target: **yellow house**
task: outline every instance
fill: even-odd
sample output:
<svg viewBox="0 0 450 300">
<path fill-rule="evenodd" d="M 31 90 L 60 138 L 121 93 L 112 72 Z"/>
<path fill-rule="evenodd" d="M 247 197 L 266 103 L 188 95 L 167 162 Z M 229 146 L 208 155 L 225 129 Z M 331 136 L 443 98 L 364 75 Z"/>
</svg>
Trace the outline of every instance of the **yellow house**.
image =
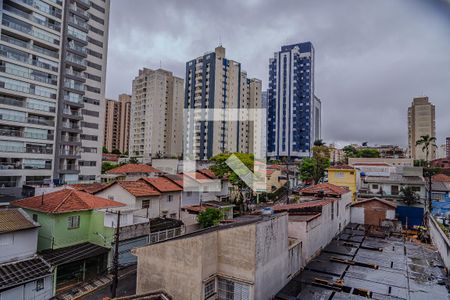
<svg viewBox="0 0 450 300">
<path fill-rule="evenodd" d="M 345 165 L 341 165 L 339 166 L 333 166 L 328 169 L 328 182 L 335 185 L 343 187 L 347 187 L 353 194 L 353 200 L 356 200 L 357 186 L 357 177 L 356 170 L 352 167 Z"/>
</svg>

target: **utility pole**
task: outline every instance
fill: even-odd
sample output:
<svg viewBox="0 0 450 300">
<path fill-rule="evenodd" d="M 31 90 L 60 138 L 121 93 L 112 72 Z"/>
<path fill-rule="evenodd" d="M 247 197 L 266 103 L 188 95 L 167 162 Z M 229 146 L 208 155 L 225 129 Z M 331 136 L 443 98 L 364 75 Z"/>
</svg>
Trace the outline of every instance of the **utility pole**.
<svg viewBox="0 0 450 300">
<path fill-rule="evenodd" d="M 115 236 L 115 250 L 113 260 L 113 278 L 111 290 L 112 298 L 116 298 L 116 292 L 118 283 L 118 279 L 119 255 L 119 246 L 120 226 L 120 209 L 117 213 L 117 224 Z"/>
</svg>

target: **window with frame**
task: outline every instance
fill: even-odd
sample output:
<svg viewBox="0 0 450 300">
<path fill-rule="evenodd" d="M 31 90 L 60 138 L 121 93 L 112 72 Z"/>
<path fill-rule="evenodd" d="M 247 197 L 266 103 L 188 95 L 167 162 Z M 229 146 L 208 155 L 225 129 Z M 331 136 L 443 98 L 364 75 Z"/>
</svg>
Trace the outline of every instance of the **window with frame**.
<svg viewBox="0 0 450 300">
<path fill-rule="evenodd" d="M 37 214 L 33 214 L 32 217 L 33 221 L 37 222 L 38 220 L 38 215 Z"/>
<path fill-rule="evenodd" d="M 218 277 L 218 300 L 248 300 L 250 296 L 250 287 L 249 285 Z"/>
<path fill-rule="evenodd" d="M 44 279 L 42 278 L 38 279 L 36 281 L 36 291 L 40 291 L 40 290 L 44 289 Z"/>
<path fill-rule="evenodd" d="M 204 284 L 204 298 L 205 300 L 208 299 L 215 294 L 215 279 L 212 279 L 208 281 Z"/>
<path fill-rule="evenodd" d="M 168 195 L 168 202 L 171 202 L 173 199 L 173 195 Z"/>
<path fill-rule="evenodd" d="M 412 191 L 415 192 L 420 192 L 421 190 L 421 188 L 416 186 L 411 187 Z"/>
<path fill-rule="evenodd" d="M 143 210 L 145 208 L 149 208 L 150 206 L 150 200 L 146 199 L 148 200 L 142 200 L 142 206 Z"/>
<path fill-rule="evenodd" d="M 68 218 L 68 229 L 74 229 L 79 228 L 80 224 L 80 216 L 71 216 L 69 217 Z"/>
<path fill-rule="evenodd" d="M 379 185 L 377 184 L 373 184 L 372 187 L 372 189 L 374 189 L 378 190 L 379 189 Z"/>
</svg>

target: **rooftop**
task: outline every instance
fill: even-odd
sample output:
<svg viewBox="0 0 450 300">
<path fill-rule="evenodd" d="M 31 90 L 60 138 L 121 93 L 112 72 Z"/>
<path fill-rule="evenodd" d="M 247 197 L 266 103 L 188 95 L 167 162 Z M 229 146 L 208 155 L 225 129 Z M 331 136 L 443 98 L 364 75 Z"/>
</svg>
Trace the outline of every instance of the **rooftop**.
<svg viewBox="0 0 450 300">
<path fill-rule="evenodd" d="M 377 201 L 385 204 L 394 208 L 398 207 L 397 206 L 394 202 L 380 198 L 376 197 L 372 197 L 374 198 L 364 199 L 357 199 L 357 201 L 352 203 L 351 205 L 353 206 L 357 206 L 368 202 Z"/>
<path fill-rule="evenodd" d="M 163 177 L 158 177 L 154 178 L 144 178 L 140 179 L 143 180 L 140 182 L 145 182 L 160 192 L 164 193 L 165 192 L 176 192 L 181 191 L 184 189 L 182 187 L 171 180 L 167 178 Z"/>
<path fill-rule="evenodd" d="M 0 209 L 0 234 L 5 233 L 35 228 L 39 227 L 39 224 L 33 221 L 22 209 L 10 208 Z"/>
<path fill-rule="evenodd" d="M 303 271 L 296 276 L 276 295 L 275 299 L 281 300 L 294 299 L 327 299 L 331 300 L 344 299 L 448 299 L 448 291 L 445 285 L 446 277 L 444 265 L 438 253 L 434 247 L 416 242 L 405 241 L 403 237 L 389 234 L 384 234 L 380 236 L 371 234 L 363 225 L 349 224 L 319 255 L 307 264 Z"/>
<path fill-rule="evenodd" d="M 143 173 L 162 173 L 159 170 L 149 165 L 143 164 L 125 164 L 120 166 L 119 166 L 110 170 L 105 173 L 110 174 L 124 174 Z"/>
<path fill-rule="evenodd" d="M 183 187 L 183 176 L 179 174 L 166 174 L 163 176 L 171 180 L 180 186 Z"/>
<path fill-rule="evenodd" d="M 51 274 L 50 265 L 45 262 L 40 256 L 35 256 L 31 258 L 10 263 L 0 264 L 0 290 L 1 290 L 21 285 L 25 283 L 33 281 L 37 279 L 42 278 Z"/>
<path fill-rule="evenodd" d="M 425 182 L 423 178 L 419 176 L 405 176 L 401 174 L 397 173 L 391 173 L 390 176 L 367 176 L 364 180 L 365 182 L 370 183 L 394 183 L 413 184 L 424 184 Z"/>
<path fill-rule="evenodd" d="M 334 165 L 336 166 L 332 166 L 327 169 L 329 169 L 334 170 L 332 169 L 347 170 L 355 170 L 353 169 L 355 168 L 348 165 Z"/>
<path fill-rule="evenodd" d="M 141 181 L 117 181 L 116 183 L 118 184 L 127 191 L 131 194 L 136 197 L 156 196 L 160 196 L 160 192 L 155 189 L 151 186 Z"/>
<path fill-rule="evenodd" d="M 95 196 L 85 192 L 72 189 L 64 189 L 50 193 L 14 201 L 10 203 L 15 206 L 37 211 L 54 214 L 78 211 L 85 211 L 90 210 L 125 206 L 125 204 L 115 201 Z"/>
<path fill-rule="evenodd" d="M 98 245 L 87 242 L 57 249 L 48 249 L 40 252 L 41 255 L 50 265 L 55 266 L 84 259 L 102 254 L 103 253 L 108 253 L 109 249 Z"/>
<path fill-rule="evenodd" d="M 301 189 L 300 192 L 304 195 L 316 195 L 320 193 L 322 193 L 326 196 L 340 196 L 349 192 L 351 192 L 347 189 L 330 183 L 320 183 L 322 184 L 317 184 L 312 186 Z"/>
<path fill-rule="evenodd" d="M 321 207 L 329 204 L 338 199 L 332 198 L 328 198 L 330 199 L 326 199 L 314 201 L 310 201 L 298 203 L 286 204 L 278 204 L 273 206 L 272 208 L 275 212 L 290 211 L 300 210 L 302 209 L 314 207 Z"/>
<path fill-rule="evenodd" d="M 450 183 L 450 176 L 448 176 L 444 174 L 437 174 L 433 176 L 432 177 L 432 182 L 445 182 Z"/>
<path fill-rule="evenodd" d="M 108 184 L 98 183 L 99 182 L 95 182 L 93 183 L 76 184 L 72 184 L 68 185 L 70 187 L 77 190 L 82 191 L 93 194 L 107 186 L 108 186 Z"/>
</svg>

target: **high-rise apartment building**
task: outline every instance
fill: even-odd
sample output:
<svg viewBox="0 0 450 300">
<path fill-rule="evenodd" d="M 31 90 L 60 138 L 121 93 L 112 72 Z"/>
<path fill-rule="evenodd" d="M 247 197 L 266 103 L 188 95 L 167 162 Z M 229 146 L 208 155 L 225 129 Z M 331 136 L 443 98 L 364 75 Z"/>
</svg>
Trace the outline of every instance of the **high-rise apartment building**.
<svg viewBox="0 0 450 300">
<path fill-rule="evenodd" d="M 131 121 L 131 95 L 121 94 L 118 101 L 114 100 L 106 99 L 104 144 L 103 145 L 110 151 L 117 149 L 122 153 L 128 152 L 129 144 L 129 137 Z"/>
<path fill-rule="evenodd" d="M 225 47 L 219 46 L 214 51 L 187 62 L 186 67 L 185 101 L 184 107 L 190 109 L 220 109 L 257 108 L 262 107 L 261 89 L 262 85 L 261 80 L 247 77 L 246 72 L 241 71 L 241 63 L 225 58 Z M 253 133 L 250 127 L 250 122 L 244 121 L 227 121 L 224 113 L 223 119 L 216 121 L 201 121 L 196 124 L 191 120 L 187 120 L 185 125 L 188 129 L 185 138 L 185 151 L 192 159 L 205 160 L 217 154 L 225 152 L 248 152 L 253 153 Z M 194 125 L 199 129 L 194 137 L 192 129 Z"/>
<path fill-rule="evenodd" d="M 410 157 L 416 160 L 426 160 L 426 151 L 422 150 L 423 145 L 416 145 L 416 142 L 423 136 L 427 135 L 431 137 L 436 137 L 435 122 L 435 106 L 431 103 L 429 101 L 428 97 L 418 97 L 413 99 L 412 105 L 408 108 L 408 147 Z M 431 160 L 436 158 L 436 148 L 431 147 L 428 159 Z"/>
<path fill-rule="evenodd" d="M 450 158 L 450 137 L 447 137 L 446 140 L 446 157 L 449 158 Z"/>
<path fill-rule="evenodd" d="M 179 157 L 182 153 L 183 129 L 184 80 L 173 75 L 172 72 L 161 69 L 153 70 L 145 68 L 139 71 L 139 75 L 133 80 L 131 106 L 131 120 L 129 156 L 143 158 L 144 162 L 150 162 L 151 158 L 160 157 Z"/>
<path fill-rule="evenodd" d="M 49 184 L 53 179 L 64 182 L 95 179 L 100 174 L 101 152 L 103 129 L 104 97 L 109 13 L 109 0 L 2 0 L 0 14 L 0 160 L 0 187 L 20 188 L 24 184 L 34 185 Z"/>
<path fill-rule="evenodd" d="M 310 156 L 310 151 L 314 141 L 321 138 L 321 102 L 314 94 L 314 48 L 311 42 L 282 46 L 281 51 L 275 53 L 273 58 L 269 61 L 268 112 L 267 152 L 269 157 L 285 157 L 298 158 Z"/>
</svg>

